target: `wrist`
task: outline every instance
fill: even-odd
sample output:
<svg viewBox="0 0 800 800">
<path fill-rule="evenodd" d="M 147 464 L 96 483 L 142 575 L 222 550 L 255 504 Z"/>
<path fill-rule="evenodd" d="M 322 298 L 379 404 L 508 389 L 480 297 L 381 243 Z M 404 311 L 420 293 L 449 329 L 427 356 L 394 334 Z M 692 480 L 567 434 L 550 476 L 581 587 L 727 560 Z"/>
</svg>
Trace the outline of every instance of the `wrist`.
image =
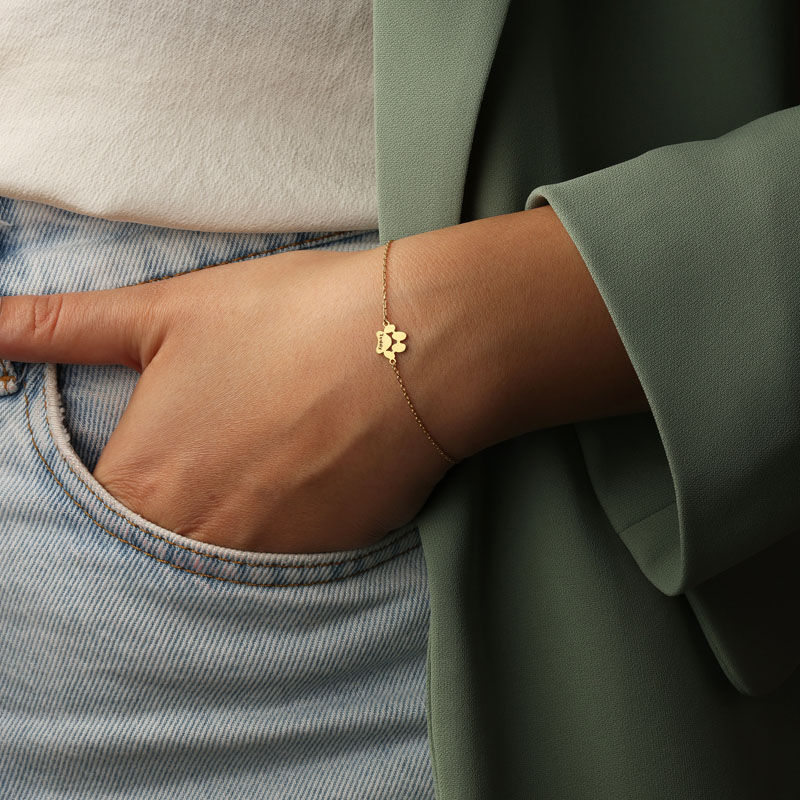
<svg viewBox="0 0 800 800">
<path fill-rule="evenodd" d="M 510 435 L 503 412 L 507 394 L 512 383 L 505 345 L 514 335 L 497 282 L 482 268 L 480 259 L 465 260 L 462 249 L 468 249 L 462 225 L 402 238 L 392 243 L 387 262 L 387 291 L 388 321 L 407 334 L 405 351 L 396 355 L 397 366 L 417 413 L 433 438 L 452 457 L 461 460 Z M 405 413 L 410 434 L 425 442 L 425 435 L 406 406 Z M 406 404 L 397 381 L 387 379 L 400 404 Z M 375 269 L 380 276 L 383 252 L 383 247 L 374 250 Z M 433 446 L 427 443 L 432 455 L 438 457 Z M 501 330 L 500 317 L 507 323 Z M 377 296 L 378 310 L 382 298 Z"/>
<path fill-rule="evenodd" d="M 648 404 L 604 301 L 577 249 L 550 205 L 534 209 L 476 220 L 399 239 L 392 244 L 387 267 L 388 320 L 407 333 L 407 348 L 397 361 L 421 419 L 443 448 L 460 460 L 491 445 L 534 430 L 582 420 L 647 410 Z M 379 276 L 382 255 L 374 258 Z"/>
</svg>

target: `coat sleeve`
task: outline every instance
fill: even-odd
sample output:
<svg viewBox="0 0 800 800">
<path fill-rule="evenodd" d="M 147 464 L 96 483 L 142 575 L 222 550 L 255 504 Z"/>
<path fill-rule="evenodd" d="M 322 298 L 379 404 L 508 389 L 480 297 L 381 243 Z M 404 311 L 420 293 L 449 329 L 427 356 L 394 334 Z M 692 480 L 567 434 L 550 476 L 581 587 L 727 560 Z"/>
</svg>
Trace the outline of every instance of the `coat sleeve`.
<svg viewBox="0 0 800 800">
<path fill-rule="evenodd" d="M 757 694 L 772 688 L 795 669 L 800 658 L 798 583 L 800 514 L 800 105 L 763 116 L 716 139 L 693 141 L 656 148 L 632 159 L 566 181 L 539 186 L 528 195 L 525 209 L 550 204 L 578 248 L 611 316 L 649 402 L 649 413 L 576 424 L 592 482 L 609 520 L 648 579 L 666 595 L 686 594 L 722 667 L 741 691 Z"/>
</svg>

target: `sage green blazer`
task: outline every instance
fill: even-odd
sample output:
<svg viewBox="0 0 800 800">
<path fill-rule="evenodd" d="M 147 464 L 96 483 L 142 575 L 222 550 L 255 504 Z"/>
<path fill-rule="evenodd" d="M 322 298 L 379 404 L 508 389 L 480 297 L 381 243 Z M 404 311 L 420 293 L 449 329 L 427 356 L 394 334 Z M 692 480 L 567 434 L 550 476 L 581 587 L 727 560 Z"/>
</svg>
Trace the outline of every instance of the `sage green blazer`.
<svg viewBox="0 0 800 800">
<path fill-rule="evenodd" d="M 431 589 L 428 683 L 429 732 L 438 800 L 497 798 L 684 800 L 691 798 L 800 798 L 800 393 L 800 21 L 796 3 L 767 0 L 623 0 L 606 3 L 506 0 L 374 0 L 375 115 L 381 241 L 549 203 L 575 242 L 607 306 L 650 403 L 649 412 L 563 425 L 504 441 L 455 466 L 441 481 L 418 516 Z"/>
</svg>

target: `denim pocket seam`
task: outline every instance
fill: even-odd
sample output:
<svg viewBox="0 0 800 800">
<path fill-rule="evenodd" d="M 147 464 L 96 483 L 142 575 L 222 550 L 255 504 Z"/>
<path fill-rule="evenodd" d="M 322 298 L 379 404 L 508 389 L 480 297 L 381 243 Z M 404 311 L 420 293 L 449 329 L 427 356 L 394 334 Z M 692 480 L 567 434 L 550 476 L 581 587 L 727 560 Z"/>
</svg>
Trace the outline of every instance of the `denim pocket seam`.
<svg viewBox="0 0 800 800">
<path fill-rule="evenodd" d="M 30 418 L 30 402 L 27 389 L 27 381 L 22 381 L 26 421 L 31 442 L 40 460 L 63 492 L 86 516 L 95 525 L 109 535 L 154 560 L 165 564 L 178 570 L 224 582 L 242 585 L 278 588 L 289 588 L 339 582 L 372 570 L 420 547 L 420 542 L 359 570 L 340 576 L 312 581 L 289 583 L 277 583 L 246 581 L 215 575 L 185 567 L 151 553 L 108 528 L 94 518 L 87 507 L 67 489 L 54 472 L 35 440 Z M 394 546 L 403 539 L 419 531 L 416 525 L 390 542 L 373 550 L 369 550 L 351 558 L 312 564 L 259 563 L 251 561 L 230 559 L 201 551 L 169 540 L 134 523 L 109 506 L 83 480 L 64 458 L 53 437 L 49 421 L 45 420 L 45 425 L 52 442 L 61 459 L 74 477 L 85 488 L 105 507 L 125 524 L 140 531 L 150 538 L 161 541 L 171 547 L 187 551 L 196 556 L 237 565 L 256 568 L 303 569 L 308 570 L 347 564 L 372 556 Z M 46 412 L 46 398 L 43 381 L 42 394 Z"/>
</svg>

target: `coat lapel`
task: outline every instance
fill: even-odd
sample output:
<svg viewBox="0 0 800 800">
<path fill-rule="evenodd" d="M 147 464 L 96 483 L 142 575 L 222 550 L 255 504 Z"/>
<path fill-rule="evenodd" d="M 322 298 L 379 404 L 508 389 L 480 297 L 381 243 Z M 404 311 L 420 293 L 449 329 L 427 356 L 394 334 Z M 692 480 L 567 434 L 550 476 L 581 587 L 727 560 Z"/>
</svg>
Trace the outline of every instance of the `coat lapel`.
<svg viewBox="0 0 800 800">
<path fill-rule="evenodd" d="M 375 85 L 375 132 L 380 242 L 459 223 L 464 185 L 475 125 L 485 86 L 510 0 L 374 0 L 373 17 Z"/>
</svg>

